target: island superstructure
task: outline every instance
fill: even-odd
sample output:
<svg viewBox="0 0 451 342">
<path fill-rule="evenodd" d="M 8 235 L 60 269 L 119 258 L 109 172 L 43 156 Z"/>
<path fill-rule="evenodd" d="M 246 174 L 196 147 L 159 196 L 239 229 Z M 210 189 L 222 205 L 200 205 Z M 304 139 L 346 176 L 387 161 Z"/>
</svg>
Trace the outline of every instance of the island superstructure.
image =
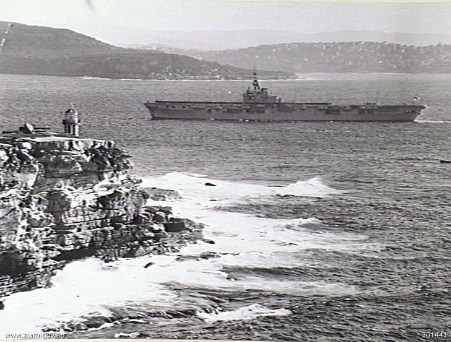
<svg viewBox="0 0 451 342">
<path fill-rule="evenodd" d="M 164 101 L 146 102 L 145 105 L 150 112 L 153 119 L 198 120 L 258 121 L 374 121 L 403 122 L 414 121 L 427 106 L 416 103 L 416 98 L 410 103 L 394 105 L 383 105 L 376 103 L 353 104 L 347 105 L 339 105 L 328 102 L 283 102 L 281 98 L 270 93 L 268 88 L 260 87 L 255 71 L 251 90 L 250 86 L 243 94 L 241 102 L 213 102 L 191 101 Z"/>
</svg>

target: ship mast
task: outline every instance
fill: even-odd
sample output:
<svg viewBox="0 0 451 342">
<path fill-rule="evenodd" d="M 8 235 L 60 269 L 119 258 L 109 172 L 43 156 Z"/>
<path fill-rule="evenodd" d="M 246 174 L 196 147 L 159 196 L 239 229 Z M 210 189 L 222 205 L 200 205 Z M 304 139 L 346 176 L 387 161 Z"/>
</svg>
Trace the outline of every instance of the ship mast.
<svg viewBox="0 0 451 342">
<path fill-rule="evenodd" d="M 254 78 L 253 82 L 252 84 L 254 88 L 254 91 L 256 91 L 260 89 L 260 87 L 257 77 L 257 73 L 255 67 L 254 69 L 254 74 L 253 72 Z"/>
</svg>

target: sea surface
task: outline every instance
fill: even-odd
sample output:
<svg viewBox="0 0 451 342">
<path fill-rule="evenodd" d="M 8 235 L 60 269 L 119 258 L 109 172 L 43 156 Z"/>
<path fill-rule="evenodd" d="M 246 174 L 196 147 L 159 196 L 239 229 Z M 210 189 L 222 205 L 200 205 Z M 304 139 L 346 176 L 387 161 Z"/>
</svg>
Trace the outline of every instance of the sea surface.
<svg viewBox="0 0 451 342">
<path fill-rule="evenodd" d="M 133 156 L 133 174 L 143 179 L 143 186 L 176 190 L 182 197 L 156 203 L 172 206 L 176 215 L 205 224 L 204 235 L 216 244 L 198 243 L 184 247 L 179 253 L 120 260 L 106 264 L 94 258 L 73 262 L 55 276 L 51 288 L 15 294 L 5 299 L 5 309 L 0 311 L 0 333 L 23 333 L 65 329 L 68 337 L 89 338 L 126 337 L 180 339 L 231 339 L 277 341 L 400 341 L 451 340 L 451 164 L 439 162 L 451 159 L 451 75 L 359 74 L 305 74 L 298 80 L 260 82 L 274 93 L 289 101 L 328 101 L 342 104 L 375 102 L 391 104 L 409 102 L 415 95 L 429 107 L 414 123 L 356 123 L 324 122 L 270 123 L 197 121 L 152 121 L 142 102 L 156 99 L 230 101 L 239 100 L 249 81 L 155 81 L 8 75 L 0 75 L 0 130 L 12 130 L 26 122 L 61 132 L 62 113 L 73 102 L 81 115 L 83 136 L 113 140 Z M 106 322 L 99 328 L 90 328 L 97 321 Z M 217 186 L 204 186 L 207 181 Z"/>
</svg>

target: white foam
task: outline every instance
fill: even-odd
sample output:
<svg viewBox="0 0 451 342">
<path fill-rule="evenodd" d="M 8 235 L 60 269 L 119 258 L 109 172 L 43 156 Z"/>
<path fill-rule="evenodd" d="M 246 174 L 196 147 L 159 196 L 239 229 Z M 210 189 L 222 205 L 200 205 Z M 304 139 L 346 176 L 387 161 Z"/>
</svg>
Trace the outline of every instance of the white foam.
<svg viewBox="0 0 451 342">
<path fill-rule="evenodd" d="M 447 120 L 436 120 L 420 119 L 416 119 L 415 122 L 422 123 L 451 123 L 451 121 Z"/>
<path fill-rule="evenodd" d="M 138 332 L 128 333 L 124 333 L 120 332 L 122 333 L 116 333 L 114 336 L 114 338 L 132 338 L 132 339 L 136 338 L 141 334 Z"/>
<path fill-rule="evenodd" d="M 290 310 L 284 309 L 270 309 L 264 306 L 258 304 L 254 304 L 231 311 L 220 312 L 210 313 L 200 312 L 196 315 L 208 323 L 219 321 L 242 320 L 251 320 L 263 316 L 286 316 L 292 313 Z"/>
<path fill-rule="evenodd" d="M 274 194 L 274 188 L 259 184 L 247 184 L 208 179 L 204 177 L 195 177 L 178 173 L 171 173 L 162 177 L 144 179 L 143 186 L 154 186 L 178 191 L 182 195 L 182 199 L 171 202 L 175 215 L 192 219 L 205 225 L 204 236 L 215 241 L 215 245 L 201 243 L 189 246 L 182 251 L 188 254 L 192 254 L 210 251 L 247 256 L 253 253 L 263 253 L 269 255 L 283 252 L 287 253 L 296 252 L 313 248 L 323 248 L 341 250 L 359 249 L 369 247 L 362 243 L 367 236 L 351 234 L 336 234 L 328 232 L 316 232 L 308 231 L 302 226 L 321 223 L 316 218 L 282 219 L 273 219 L 260 217 L 250 214 L 239 213 L 216 209 L 216 207 L 242 203 L 251 203 L 256 200 L 261 201 L 262 197 L 268 197 L 275 201 L 279 200 Z M 303 192 L 313 194 L 312 188 L 318 188 L 318 193 L 332 192 L 332 188 L 324 186 L 318 177 L 306 182 L 308 190 Z M 206 181 L 217 186 L 205 186 Z M 296 188 L 302 188 L 298 181 Z M 279 259 L 273 262 L 279 265 Z M 245 265 L 247 260 L 241 260 Z M 274 264 L 269 263 L 268 267 Z M 164 202 L 158 204 L 168 204 Z"/>
<path fill-rule="evenodd" d="M 310 249 L 358 250 L 366 248 L 365 237 L 351 234 L 337 234 L 307 230 L 304 225 L 320 224 L 319 220 L 312 218 L 300 218 L 291 220 L 263 218 L 248 214 L 219 210 L 215 207 L 241 203 L 251 203 L 265 199 L 269 201 L 281 200 L 277 193 L 285 188 L 274 188 L 259 184 L 248 184 L 209 179 L 204 175 L 189 175 L 178 173 L 171 173 L 161 177 L 144 179 L 143 186 L 177 190 L 183 198 L 159 203 L 172 206 L 175 214 L 205 224 L 204 237 L 214 240 L 216 244 L 200 243 L 187 245 L 178 254 L 158 255 L 127 260 L 123 259 L 107 265 L 95 258 L 74 262 L 65 267 L 53 280 L 54 287 L 15 294 L 5 300 L 5 310 L 0 311 L 0 333 L 37 332 L 45 325 L 52 325 L 91 315 L 110 315 L 109 307 L 129 306 L 134 303 L 160 307 L 177 307 L 181 300 L 169 285 L 178 284 L 184 287 L 220 289 L 227 291 L 251 289 L 278 292 L 282 294 L 308 295 L 312 294 L 343 295 L 358 292 L 357 288 L 344 284 L 335 284 L 316 282 L 304 282 L 250 275 L 231 280 L 224 267 L 253 267 L 262 268 L 311 266 L 312 260 L 301 256 Z M 304 182 L 297 182 L 290 191 L 297 195 L 331 193 L 333 189 L 324 186 L 319 178 Z M 200 260 L 186 259 L 177 262 L 178 255 L 187 256 L 197 255 L 203 252 L 215 252 L 220 257 Z M 154 262 L 151 266 L 143 268 L 150 261 Z M 217 186 L 205 186 L 206 181 Z"/>
<path fill-rule="evenodd" d="M 332 188 L 324 184 L 320 177 L 316 177 L 305 181 L 299 181 L 293 184 L 288 185 L 276 191 L 277 194 L 282 195 L 300 196 L 311 197 L 322 197 L 334 194 L 338 194 L 342 192 Z"/>
<path fill-rule="evenodd" d="M 285 280 L 269 280 L 259 277 L 234 280 L 229 279 L 226 273 L 220 270 L 224 267 L 259 267 L 263 268 L 286 267 L 297 267 L 308 264 L 307 258 L 303 260 L 300 254 L 305 253 L 312 249 L 343 250 L 362 250 L 370 247 L 364 243 L 366 236 L 351 234 L 336 234 L 328 232 L 314 232 L 306 230 L 303 225 L 320 224 L 316 218 L 274 219 L 259 217 L 249 214 L 218 210 L 214 207 L 244 202 L 251 203 L 255 200 L 261 201 L 262 196 L 271 197 L 277 202 L 273 188 L 258 184 L 246 184 L 208 179 L 204 175 L 200 177 L 176 173 L 172 173 L 158 178 L 144 180 L 144 186 L 153 186 L 176 190 L 182 195 L 182 199 L 170 202 L 175 215 L 192 219 L 206 225 L 203 233 L 206 238 L 214 240 L 215 244 L 200 243 L 186 246 L 179 254 L 189 256 L 207 252 L 221 253 L 219 257 L 206 260 L 187 260 L 174 265 L 172 261 L 164 266 L 174 270 L 178 277 L 171 277 L 172 281 L 191 286 L 196 286 L 239 290 L 249 288 L 286 293 L 343 294 L 355 293 L 356 288 L 340 284 L 329 284 L 333 289 L 329 289 L 327 284 L 316 284 L 308 283 L 304 286 L 300 286 L 299 282 L 292 283 Z M 307 189 L 297 189 L 297 194 L 304 193 L 313 194 L 312 188 L 318 187 L 317 195 L 333 192 L 331 188 L 323 186 L 319 178 L 307 182 Z M 217 186 L 204 186 L 207 181 Z M 302 188 L 301 182 L 297 187 Z"/>
<path fill-rule="evenodd" d="M 219 203 L 212 203 L 209 201 L 236 201 L 240 199 L 253 198 L 274 194 L 274 190 L 264 185 L 239 183 L 220 180 L 209 179 L 204 175 L 185 174 L 183 173 L 173 172 L 158 178 L 143 178 L 142 187 L 153 187 L 176 190 L 183 195 L 186 200 L 201 204 L 205 206 L 215 206 Z M 214 184 L 214 186 L 205 186 L 206 183 Z"/>
<path fill-rule="evenodd" d="M 107 306 L 117 306 L 124 305 L 129 301 L 148 301 L 161 306 L 169 306 L 174 302 L 175 294 L 158 284 L 147 282 L 145 277 L 150 274 L 136 273 L 134 265 L 123 265 L 127 267 L 110 267 L 97 259 L 87 259 L 70 263 L 52 279 L 53 287 L 15 294 L 5 299 L 5 309 L 0 311 L 0 333 L 20 333 L 39 332 L 44 325 L 53 325 L 57 322 L 66 322 L 87 315 L 94 315 L 110 316 Z"/>
<path fill-rule="evenodd" d="M 81 79 L 88 80 L 111 80 L 111 78 L 96 77 L 92 76 L 85 76 L 81 77 Z"/>
<path fill-rule="evenodd" d="M 205 175 L 173 172 L 157 178 L 143 178 L 142 187 L 153 187 L 176 190 L 182 194 L 187 200 L 191 200 L 198 203 L 202 203 L 206 206 L 217 206 L 219 203 L 207 203 L 212 201 L 221 202 L 220 204 L 246 201 L 246 200 L 279 195 L 284 195 L 314 197 L 322 197 L 340 193 L 342 192 L 326 185 L 320 177 L 315 177 L 306 181 L 299 181 L 281 188 L 276 188 L 261 184 L 254 184 L 210 179 Z M 215 186 L 205 186 L 206 182 Z"/>
</svg>

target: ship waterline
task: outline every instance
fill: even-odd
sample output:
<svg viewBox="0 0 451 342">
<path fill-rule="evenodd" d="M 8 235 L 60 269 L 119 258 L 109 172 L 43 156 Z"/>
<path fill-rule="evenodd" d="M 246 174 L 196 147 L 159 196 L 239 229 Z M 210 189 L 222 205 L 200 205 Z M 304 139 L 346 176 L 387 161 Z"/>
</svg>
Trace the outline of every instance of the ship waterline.
<svg viewBox="0 0 451 342">
<path fill-rule="evenodd" d="M 253 89 L 248 88 L 243 94 L 242 102 L 205 102 L 183 101 L 164 101 L 146 102 L 145 105 L 149 110 L 153 119 L 200 120 L 257 121 L 366 121 L 406 122 L 415 120 L 427 106 L 416 103 L 416 96 L 411 104 L 406 103 L 399 105 L 380 105 L 376 103 L 367 103 L 359 105 L 337 105 L 329 102 L 289 103 L 282 102 L 282 99 L 277 96 L 270 94 L 268 88 L 261 88 L 254 72 Z"/>
</svg>

